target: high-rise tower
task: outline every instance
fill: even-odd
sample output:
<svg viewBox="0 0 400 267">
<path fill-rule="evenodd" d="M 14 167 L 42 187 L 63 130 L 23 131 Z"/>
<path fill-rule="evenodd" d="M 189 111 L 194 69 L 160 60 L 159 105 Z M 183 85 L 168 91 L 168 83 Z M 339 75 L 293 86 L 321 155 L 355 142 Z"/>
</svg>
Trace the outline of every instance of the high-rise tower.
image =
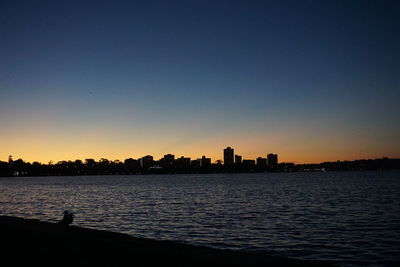
<svg viewBox="0 0 400 267">
<path fill-rule="evenodd" d="M 276 154 L 271 153 L 267 155 L 267 166 L 269 170 L 276 170 L 278 166 L 278 155 Z"/>
<path fill-rule="evenodd" d="M 233 166 L 234 162 L 234 149 L 230 147 L 226 147 L 228 148 L 224 149 L 224 165 L 227 166 Z"/>
</svg>

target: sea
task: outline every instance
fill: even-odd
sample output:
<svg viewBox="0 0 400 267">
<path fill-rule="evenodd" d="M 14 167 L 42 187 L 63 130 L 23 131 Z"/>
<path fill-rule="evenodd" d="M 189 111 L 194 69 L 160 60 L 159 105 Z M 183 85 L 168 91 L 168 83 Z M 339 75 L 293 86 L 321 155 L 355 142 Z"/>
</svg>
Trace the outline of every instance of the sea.
<svg viewBox="0 0 400 267">
<path fill-rule="evenodd" d="M 0 215 L 15 216 L 51 222 L 60 221 L 64 210 L 73 211 L 75 218 L 73 225 L 124 233 L 137 237 L 174 241 L 217 248 L 241 250 L 300 259 L 321 260 L 344 266 L 400 266 L 400 171 L 362 171 L 351 172 L 269 173 L 145 175 L 101 176 L 14 177 L 0 178 Z"/>
</svg>

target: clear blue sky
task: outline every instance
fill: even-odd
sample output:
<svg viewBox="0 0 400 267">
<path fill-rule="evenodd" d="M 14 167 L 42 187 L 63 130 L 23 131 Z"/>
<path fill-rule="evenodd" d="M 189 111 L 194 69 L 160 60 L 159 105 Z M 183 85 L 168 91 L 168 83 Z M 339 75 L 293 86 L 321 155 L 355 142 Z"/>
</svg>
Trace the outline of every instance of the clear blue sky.
<svg viewBox="0 0 400 267">
<path fill-rule="evenodd" d="M 9 154 L 30 161 L 42 161 L 84 158 L 90 157 L 115 159 L 136 158 L 150 153 L 157 158 L 168 153 L 196 158 L 204 154 L 216 160 L 222 158 L 222 148 L 232 146 L 245 158 L 254 158 L 274 151 L 283 160 L 298 162 L 316 162 L 328 160 L 400 156 L 400 51 L 400 1 L 118 1 L 0 1 L 0 160 L 5 160 Z"/>
</svg>

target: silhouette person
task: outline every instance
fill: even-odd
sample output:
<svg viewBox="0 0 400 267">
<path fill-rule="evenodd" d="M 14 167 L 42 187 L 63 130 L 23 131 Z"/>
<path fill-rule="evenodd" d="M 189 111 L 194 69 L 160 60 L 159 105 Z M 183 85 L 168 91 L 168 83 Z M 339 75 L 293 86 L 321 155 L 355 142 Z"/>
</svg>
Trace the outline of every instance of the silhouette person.
<svg viewBox="0 0 400 267">
<path fill-rule="evenodd" d="M 64 226 L 66 226 L 70 225 L 73 221 L 74 218 L 73 213 L 66 210 L 63 213 L 64 215 L 62 219 L 59 223 Z"/>
</svg>

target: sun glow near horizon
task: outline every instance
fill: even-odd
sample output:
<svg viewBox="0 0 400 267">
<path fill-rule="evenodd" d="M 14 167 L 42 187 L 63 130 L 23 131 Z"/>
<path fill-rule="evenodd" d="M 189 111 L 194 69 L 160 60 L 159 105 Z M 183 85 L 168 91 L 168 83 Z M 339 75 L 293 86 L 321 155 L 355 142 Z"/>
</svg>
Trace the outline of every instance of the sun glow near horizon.
<svg viewBox="0 0 400 267">
<path fill-rule="evenodd" d="M 393 158 L 399 157 L 398 149 L 394 146 L 387 146 L 386 151 L 382 151 L 381 147 L 365 147 L 363 143 L 344 144 L 340 146 L 336 143 L 313 140 L 313 142 L 308 144 L 289 142 L 285 138 L 278 142 L 281 137 L 275 139 L 275 143 L 270 144 L 266 141 L 262 142 L 258 139 L 237 140 L 230 142 L 223 141 L 224 136 L 210 140 L 202 140 L 190 142 L 183 145 L 175 145 L 180 140 L 174 140 L 169 142 L 161 140 L 143 139 L 139 141 L 133 141 L 110 138 L 93 137 L 64 139 L 58 136 L 48 137 L 43 139 L 37 138 L 19 138 L 13 141 L 10 137 L 6 143 L 1 140 L 1 149 L 0 160 L 6 161 L 9 155 L 13 156 L 14 160 L 20 158 L 28 162 L 37 161 L 43 163 L 74 160 L 92 158 L 96 160 L 103 158 L 110 160 L 123 160 L 129 158 L 138 159 L 146 155 L 151 155 L 157 160 L 161 158 L 166 154 L 173 154 L 177 158 L 182 156 L 189 157 L 193 160 L 205 156 L 211 158 L 213 163 L 217 160 L 223 160 L 223 149 L 228 146 L 233 147 L 236 155 L 241 155 L 243 159 L 255 159 L 259 157 L 265 158 L 268 153 L 276 153 L 279 157 L 279 162 L 290 162 L 298 164 L 305 163 L 318 163 L 327 161 L 346 160 L 369 159 L 386 157 Z"/>
</svg>

